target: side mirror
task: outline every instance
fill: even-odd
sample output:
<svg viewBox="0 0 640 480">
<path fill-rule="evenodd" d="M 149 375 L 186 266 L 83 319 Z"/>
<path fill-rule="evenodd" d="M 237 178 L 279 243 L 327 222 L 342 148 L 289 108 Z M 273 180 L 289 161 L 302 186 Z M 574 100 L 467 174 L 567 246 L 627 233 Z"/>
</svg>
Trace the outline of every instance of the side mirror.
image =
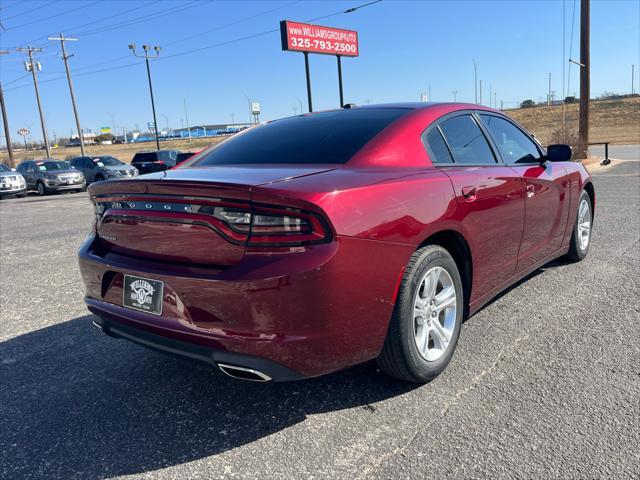
<svg viewBox="0 0 640 480">
<path fill-rule="evenodd" d="M 560 162 L 567 161 L 571 160 L 572 154 L 572 150 L 569 145 L 561 144 L 554 144 L 547 147 L 547 151 L 546 160 L 552 162 Z"/>
</svg>

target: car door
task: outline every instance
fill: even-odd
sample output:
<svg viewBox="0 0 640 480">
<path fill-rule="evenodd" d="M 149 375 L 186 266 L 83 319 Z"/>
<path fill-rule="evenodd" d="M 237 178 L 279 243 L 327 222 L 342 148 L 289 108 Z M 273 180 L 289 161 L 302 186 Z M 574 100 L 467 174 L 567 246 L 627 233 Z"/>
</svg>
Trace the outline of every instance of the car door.
<svg viewBox="0 0 640 480">
<path fill-rule="evenodd" d="M 30 161 L 24 162 L 24 170 L 20 172 L 23 174 L 28 189 L 35 189 L 35 171 L 34 162 Z"/>
<path fill-rule="evenodd" d="M 521 175 L 526 194 L 525 201 L 525 218 L 523 236 L 518 257 L 518 270 L 522 270 L 542 260 L 556 251 L 561 247 L 568 217 L 570 196 L 567 172 L 561 163 L 544 162 L 544 152 L 530 137 L 512 121 L 498 114 L 479 112 L 479 117 L 489 132 L 503 161 Z"/>
<path fill-rule="evenodd" d="M 454 113 L 442 118 L 423 133 L 423 141 L 435 166 L 441 169 L 451 179 L 457 202 L 456 216 L 472 252 L 473 281 L 470 301 L 472 302 L 495 288 L 515 273 L 524 220 L 524 192 L 521 178 L 513 169 L 499 161 L 472 111 Z"/>
<path fill-rule="evenodd" d="M 98 170 L 96 165 L 90 157 L 85 157 L 83 160 L 83 171 L 85 178 L 87 182 L 94 182 L 95 180 L 96 171 Z"/>
</svg>

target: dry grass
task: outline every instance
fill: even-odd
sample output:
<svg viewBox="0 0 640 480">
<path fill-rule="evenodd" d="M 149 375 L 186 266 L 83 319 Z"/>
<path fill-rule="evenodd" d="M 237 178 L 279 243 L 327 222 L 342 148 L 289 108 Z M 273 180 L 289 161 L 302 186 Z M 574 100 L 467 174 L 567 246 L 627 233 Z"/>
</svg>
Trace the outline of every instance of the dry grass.
<svg viewBox="0 0 640 480">
<path fill-rule="evenodd" d="M 599 100 L 590 102 L 590 123 L 589 142 L 609 142 L 613 144 L 640 144 L 640 97 L 615 100 Z M 530 108 L 507 110 L 506 113 L 534 134 L 544 144 L 548 144 L 557 130 L 562 127 L 562 106 L 543 106 Z M 566 105 L 566 128 L 571 131 L 578 131 L 578 103 Z"/>
<path fill-rule="evenodd" d="M 87 155 L 111 155 L 127 163 L 131 161 L 135 153 L 144 150 L 155 150 L 155 142 L 139 142 L 141 143 L 109 145 L 96 145 L 88 146 L 85 148 Z M 160 143 L 161 149 L 176 149 L 185 152 L 196 152 L 221 141 L 227 137 L 213 137 L 200 139 L 163 141 Z M 61 147 L 51 150 L 51 156 L 62 160 L 82 155 L 79 147 Z M 45 151 L 34 151 L 14 150 L 14 157 L 16 160 L 16 164 L 24 160 L 36 158 L 45 158 Z M 6 152 L 0 152 L 0 162 L 8 164 L 8 156 Z"/>
</svg>

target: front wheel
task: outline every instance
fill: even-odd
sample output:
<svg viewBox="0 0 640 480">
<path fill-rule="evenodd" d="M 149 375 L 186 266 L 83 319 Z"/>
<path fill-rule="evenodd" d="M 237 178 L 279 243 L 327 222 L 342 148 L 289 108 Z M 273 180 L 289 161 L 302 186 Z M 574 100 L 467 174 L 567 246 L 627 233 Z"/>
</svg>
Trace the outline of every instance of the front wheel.
<svg viewBox="0 0 640 480">
<path fill-rule="evenodd" d="M 47 195 L 48 192 L 47 189 L 43 183 L 44 182 L 38 182 L 37 185 L 37 189 L 38 195 L 42 196 Z"/>
<path fill-rule="evenodd" d="M 593 217 L 591 200 L 589 194 L 583 190 L 579 199 L 576 219 L 570 243 L 570 248 L 567 257 L 574 261 L 579 261 L 583 259 L 587 256 L 590 246 L 592 226 Z"/>
<path fill-rule="evenodd" d="M 401 284 L 382 352 L 377 361 L 379 366 L 385 373 L 400 379 L 417 383 L 426 383 L 438 376 L 447 366 L 452 357 L 458 341 L 463 314 L 463 290 L 460 276 L 455 262 L 447 250 L 439 246 L 431 245 L 420 249 L 413 254 L 407 267 Z"/>
</svg>

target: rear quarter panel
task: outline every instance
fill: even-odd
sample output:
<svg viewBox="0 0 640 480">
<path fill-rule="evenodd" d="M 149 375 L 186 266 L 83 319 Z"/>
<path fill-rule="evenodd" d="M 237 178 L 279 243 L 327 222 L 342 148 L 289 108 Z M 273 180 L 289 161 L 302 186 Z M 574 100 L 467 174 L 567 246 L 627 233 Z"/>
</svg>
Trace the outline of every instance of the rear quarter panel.
<svg viewBox="0 0 640 480">
<path fill-rule="evenodd" d="M 300 208 L 316 206 L 328 217 L 337 235 L 419 246 L 431 233 L 448 228 L 458 229 L 453 220 L 456 204 L 451 182 L 443 172 L 433 168 L 414 169 L 410 168 L 349 168 L 345 167 L 318 175 L 256 187 L 252 192 L 252 202 L 291 204 L 291 198 L 297 199 Z"/>
<path fill-rule="evenodd" d="M 570 203 L 568 219 L 562 244 L 563 247 L 568 245 L 570 241 L 577 216 L 577 210 L 579 198 L 582 191 L 587 183 L 593 184 L 591 176 L 583 164 L 579 162 L 563 162 L 562 164 L 566 171 L 570 186 Z M 592 214 L 595 216 L 597 192 L 594 191 L 596 194 L 593 199 L 593 210 Z"/>
</svg>

